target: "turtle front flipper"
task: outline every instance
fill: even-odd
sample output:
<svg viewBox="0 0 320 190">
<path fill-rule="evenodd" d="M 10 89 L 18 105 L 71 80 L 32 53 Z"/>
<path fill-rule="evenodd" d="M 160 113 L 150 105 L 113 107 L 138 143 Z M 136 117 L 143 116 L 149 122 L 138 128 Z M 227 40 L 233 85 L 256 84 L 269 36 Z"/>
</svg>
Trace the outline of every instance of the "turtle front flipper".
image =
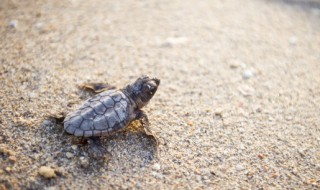
<svg viewBox="0 0 320 190">
<path fill-rule="evenodd" d="M 116 87 L 111 85 L 107 83 L 86 83 L 84 84 L 83 84 L 79 86 L 82 90 L 91 91 L 97 94 L 98 93 L 109 90 L 117 88 Z"/>
<path fill-rule="evenodd" d="M 140 121 L 144 129 L 145 134 L 150 137 L 154 139 L 156 143 L 157 147 L 159 145 L 157 137 L 154 135 L 150 129 L 149 124 L 150 126 L 148 118 L 145 112 L 141 110 L 138 110 L 136 113 L 136 117 L 135 119 Z"/>
</svg>

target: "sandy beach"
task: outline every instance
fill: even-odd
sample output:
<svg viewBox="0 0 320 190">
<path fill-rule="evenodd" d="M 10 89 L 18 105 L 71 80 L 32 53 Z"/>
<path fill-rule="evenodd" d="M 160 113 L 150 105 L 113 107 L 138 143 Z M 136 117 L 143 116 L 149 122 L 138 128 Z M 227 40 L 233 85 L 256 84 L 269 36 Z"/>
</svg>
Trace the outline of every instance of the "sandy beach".
<svg viewBox="0 0 320 190">
<path fill-rule="evenodd" d="M 0 190 L 11 189 L 237 189 L 320 189 L 320 0 L 275 0 L 181 1 L 129 0 L 125 1 L 81 0 L 31 1 L 2 0 L 0 4 Z M 103 144 L 109 155 L 102 159 L 91 158 L 88 154 L 88 144 L 85 139 L 74 137 L 65 133 L 59 117 L 63 117 L 92 95 L 80 89 L 80 85 L 92 82 L 106 82 L 120 88 L 135 81 L 141 74 L 162 79 L 159 89 L 148 105 L 143 109 L 149 117 L 151 130 L 159 140 L 159 146 L 145 134 L 139 122 L 135 122 L 125 130 L 111 136 L 102 138 Z"/>
</svg>

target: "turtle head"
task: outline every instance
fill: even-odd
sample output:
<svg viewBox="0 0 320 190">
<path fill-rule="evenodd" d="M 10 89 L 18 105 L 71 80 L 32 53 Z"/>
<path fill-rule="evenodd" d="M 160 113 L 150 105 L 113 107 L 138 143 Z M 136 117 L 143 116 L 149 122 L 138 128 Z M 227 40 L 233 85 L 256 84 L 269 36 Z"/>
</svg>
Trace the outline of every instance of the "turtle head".
<svg viewBox="0 0 320 190">
<path fill-rule="evenodd" d="M 141 76 L 143 77 L 139 77 L 134 83 L 127 86 L 126 89 L 127 93 L 128 93 L 130 98 L 134 101 L 139 109 L 143 107 L 148 104 L 149 100 L 153 97 L 156 92 L 158 87 L 160 83 L 160 80 L 156 78 L 150 78 L 147 76 Z"/>
</svg>

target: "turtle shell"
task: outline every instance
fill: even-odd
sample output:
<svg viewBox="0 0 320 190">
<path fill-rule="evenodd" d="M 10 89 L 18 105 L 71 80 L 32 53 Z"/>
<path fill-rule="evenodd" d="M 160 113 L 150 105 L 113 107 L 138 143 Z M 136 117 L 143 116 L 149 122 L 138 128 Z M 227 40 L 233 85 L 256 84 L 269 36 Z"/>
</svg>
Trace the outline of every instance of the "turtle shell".
<svg viewBox="0 0 320 190">
<path fill-rule="evenodd" d="M 78 109 L 71 113 L 65 118 L 64 123 L 64 128 L 66 132 L 74 135 L 84 137 L 99 136 L 110 135 L 110 134 L 126 127 L 130 121 L 129 113 L 130 109 L 130 102 L 126 96 L 122 91 L 118 90 L 109 90 L 96 95 L 89 99 L 84 102 Z"/>
</svg>

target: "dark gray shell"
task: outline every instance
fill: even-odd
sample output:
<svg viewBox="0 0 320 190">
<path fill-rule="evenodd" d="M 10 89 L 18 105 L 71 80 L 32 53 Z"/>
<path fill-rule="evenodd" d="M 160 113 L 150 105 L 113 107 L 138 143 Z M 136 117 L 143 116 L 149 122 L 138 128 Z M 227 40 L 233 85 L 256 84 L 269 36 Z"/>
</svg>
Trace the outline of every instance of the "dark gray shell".
<svg viewBox="0 0 320 190">
<path fill-rule="evenodd" d="M 109 90 L 96 95 L 93 97 L 85 101 L 78 109 L 67 116 L 64 121 L 64 127 L 65 131 L 76 136 L 87 137 L 108 135 L 119 130 L 125 128 L 129 124 L 130 120 L 129 113 L 131 109 L 130 107 L 131 105 L 129 100 L 123 92 L 119 90 Z"/>
</svg>

